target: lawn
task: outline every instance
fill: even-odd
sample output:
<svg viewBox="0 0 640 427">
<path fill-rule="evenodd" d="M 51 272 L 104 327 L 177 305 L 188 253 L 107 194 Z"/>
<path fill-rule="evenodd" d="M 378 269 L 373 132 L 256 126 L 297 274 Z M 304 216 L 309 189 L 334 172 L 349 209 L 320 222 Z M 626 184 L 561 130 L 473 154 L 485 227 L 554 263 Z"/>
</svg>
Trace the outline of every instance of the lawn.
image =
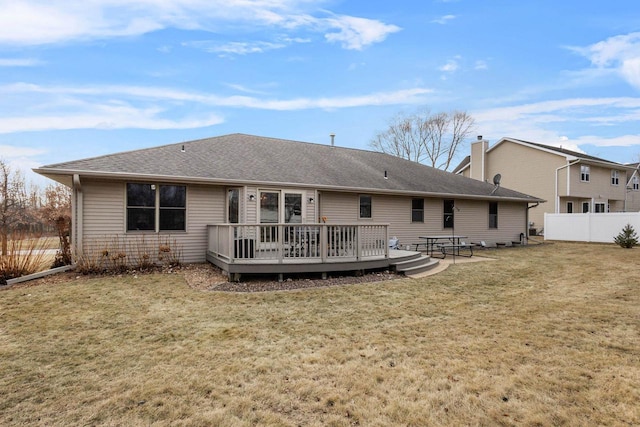
<svg viewBox="0 0 640 427">
<path fill-rule="evenodd" d="M 437 276 L 297 291 L 243 294 L 198 291 L 188 287 L 180 274 L 126 276 L 107 278 L 78 278 L 62 284 L 12 288 L 0 292 L 0 425 L 120 425 L 321 426 L 524 425 L 531 426 L 640 425 L 640 249 L 624 249 L 611 245 L 557 243 L 520 248 L 483 251 L 497 261 L 454 265 Z"/>
</svg>

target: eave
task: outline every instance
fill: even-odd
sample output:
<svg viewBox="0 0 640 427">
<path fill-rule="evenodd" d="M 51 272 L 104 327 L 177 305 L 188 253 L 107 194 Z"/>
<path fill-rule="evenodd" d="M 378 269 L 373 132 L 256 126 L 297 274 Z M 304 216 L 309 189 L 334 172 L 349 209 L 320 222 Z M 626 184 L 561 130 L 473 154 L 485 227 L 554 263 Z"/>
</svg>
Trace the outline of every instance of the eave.
<svg viewBox="0 0 640 427">
<path fill-rule="evenodd" d="M 531 197 L 513 197 L 489 195 L 483 195 L 452 193 L 414 191 L 361 187 L 335 186 L 319 184 L 309 184 L 290 182 L 283 182 L 223 179 L 195 177 L 167 175 L 112 172 L 99 172 L 83 170 L 55 169 L 47 168 L 37 168 L 32 171 L 71 187 L 74 174 L 84 178 L 88 178 L 123 181 L 129 180 L 136 181 L 147 181 L 168 182 L 186 184 L 215 185 L 228 186 L 243 186 L 250 185 L 254 186 L 289 187 L 341 192 L 355 192 L 376 194 L 447 198 L 454 198 L 472 200 L 509 201 L 527 203 L 543 203 L 547 200 Z"/>
</svg>

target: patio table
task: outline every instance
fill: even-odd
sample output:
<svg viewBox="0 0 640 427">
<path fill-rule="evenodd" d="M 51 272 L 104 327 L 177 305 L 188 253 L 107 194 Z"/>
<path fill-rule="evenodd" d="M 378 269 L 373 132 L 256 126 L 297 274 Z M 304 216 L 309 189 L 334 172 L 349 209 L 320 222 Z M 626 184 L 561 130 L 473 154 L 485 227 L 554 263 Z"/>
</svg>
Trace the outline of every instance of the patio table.
<svg viewBox="0 0 640 427">
<path fill-rule="evenodd" d="M 465 239 L 469 237 L 466 236 L 458 235 L 435 235 L 431 236 L 419 236 L 420 239 L 425 239 L 427 244 L 427 250 L 432 257 L 434 253 L 434 248 L 438 242 L 447 242 L 452 245 L 456 246 L 460 246 L 461 239 Z"/>
</svg>

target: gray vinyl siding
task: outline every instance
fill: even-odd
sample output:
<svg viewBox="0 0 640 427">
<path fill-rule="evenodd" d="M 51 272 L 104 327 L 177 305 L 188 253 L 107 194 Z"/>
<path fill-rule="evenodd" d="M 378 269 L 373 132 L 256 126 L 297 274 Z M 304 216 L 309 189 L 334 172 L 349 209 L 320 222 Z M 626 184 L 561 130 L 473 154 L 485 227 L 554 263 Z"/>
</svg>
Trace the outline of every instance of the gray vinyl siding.
<svg viewBox="0 0 640 427">
<path fill-rule="evenodd" d="M 411 205 L 412 197 L 400 196 L 372 195 L 372 220 L 358 219 L 359 209 L 359 193 L 322 193 L 322 214 L 328 218 L 328 223 L 344 222 L 353 223 L 364 223 L 369 222 L 389 224 L 389 235 L 398 237 L 401 244 L 405 244 L 420 241 L 419 236 L 456 234 L 468 236 L 468 240 L 474 242 L 482 240 L 493 242 L 519 241 L 520 233 L 526 233 L 526 203 L 498 202 L 498 229 L 489 229 L 489 201 L 455 200 L 456 209 L 455 214 L 454 229 L 444 227 L 444 215 L 443 198 L 425 198 L 424 223 L 411 223 Z"/>
<path fill-rule="evenodd" d="M 150 232 L 126 232 L 126 182 L 101 182 L 93 181 L 83 183 L 84 205 L 84 216 L 83 245 L 85 253 L 101 251 L 109 246 L 113 247 L 114 240 L 132 245 L 144 238 L 146 243 L 155 244 L 168 239 L 171 243 L 175 242 L 182 253 L 182 261 L 187 263 L 198 262 L 204 262 L 207 248 L 207 224 L 223 223 L 225 215 L 225 189 L 221 187 L 212 187 L 192 185 L 187 186 L 186 231 L 169 233 L 165 232 L 158 233 Z"/>
<path fill-rule="evenodd" d="M 350 193 L 328 192 L 321 192 L 321 198 L 320 217 L 326 217 L 328 223 L 353 223 L 358 221 L 359 213 L 359 201 L 358 194 Z M 372 208 L 375 213 L 376 207 L 376 200 L 375 196 L 372 201 Z"/>
</svg>

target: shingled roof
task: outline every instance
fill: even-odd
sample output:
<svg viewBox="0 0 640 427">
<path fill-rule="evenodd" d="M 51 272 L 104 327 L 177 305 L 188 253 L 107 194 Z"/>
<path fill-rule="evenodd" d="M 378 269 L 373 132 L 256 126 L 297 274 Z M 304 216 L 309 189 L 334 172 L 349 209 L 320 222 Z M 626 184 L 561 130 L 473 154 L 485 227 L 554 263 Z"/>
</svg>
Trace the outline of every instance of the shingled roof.
<svg viewBox="0 0 640 427">
<path fill-rule="evenodd" d="M 544 200 L 504 188 L 496 188 L 491 184 L 467 178 L 383 153 L 318 144 L 240 134 L 222 136 L 162 146 L 43 166 L 33 171 L 62 182 L 70 182 L 68 178 L 76 174 L 82 177 L 98 177 L 114 179 L 158 180 L 171 181 L 230 184 L 280 185 L 362 192 L 408 194 L 539 202 Z"/>
</svg>

